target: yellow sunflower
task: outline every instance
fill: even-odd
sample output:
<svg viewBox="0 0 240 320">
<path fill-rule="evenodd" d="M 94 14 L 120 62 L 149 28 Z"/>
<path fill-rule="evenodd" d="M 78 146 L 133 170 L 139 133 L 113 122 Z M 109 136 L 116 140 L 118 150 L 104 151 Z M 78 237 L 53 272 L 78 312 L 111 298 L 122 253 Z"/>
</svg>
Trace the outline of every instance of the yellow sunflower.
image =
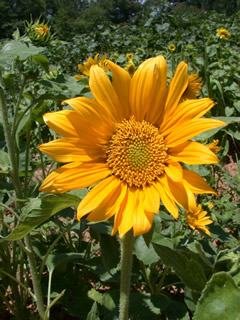
<svg viewBox="0 0 240 320">
<path fill-rule="evenodd" d="M 196 97 L 200 95 L 200 91 L 202 87 L 202 83 L 201 82 L 202 78 L 200 77 L 199 77 L 198 73 L 194 74 L 193 71 L 190 76 L 189 74 L 188 80 L 188 84 L 186 89 L 183 94 L 182 98 L 183 100 L 192 99 L 196 99 Z"/>
<path fill-rule="evenodd" d="M 47 25 L 40 25 L 40 26 L 35 28 L 35 31 L 40 35 L 43 37 L 47 35 L 48 33 L 49 28 L 48 27 Z"/>
<path fill-rule="evenodd" d="M 175 51 L 176 49 L 176 48 L 175 44 L 172 43 L 168 45 L 168 49 L 171 51 Z"/>
<path fill-rule="evenodd" d="M 206 227 L 206 226 L 214 222 L 210 219 L 210 216 L 207 216 L 207 211 L 203 211 L 202 208 L 201 204 L 198 204 L 197 206 L 195 199 L 192 198 L 191 205 L 188 210 L 185 210 L 185 216 L 188 224 L 193 230 L 198 229 L 203 231 L 210 236 L 210 232 L 209 231 Z"/>
<path fill-rule="evenodd" d="M 106 59 L 107 55 L 105 53 L 101 58 L 99 62 L 99 53 L 95 55 L 94 59 L 91 57 L 88 58 L 88 61 L 82 64 L 78 64 L 78 68 L 81 73 L 86 76 L 89 76 L 90 72 L 90 68 L 94 65 L 98 65 L 103 68 L 104 68 L 104 63 Z M 74 77 L 78 80 L 82 78 L 82 75 L 75 75 Z"/>
<path fill-rule="evenodd" d="M 214 141 L 208 145 L 208 148 L 213 152 L 216 154 L 217 153 L 222 149 L 220 148 L 222 147 L 218 146 L 219 141 L 217 138 L 216 140 L 212 140 Z"/>
<path fill-rule="evenodd" d="M 96 184 L 79 204 L 77 211 L 77 216 L 79 220 L 86 215 L 88 221 L 101 221 L 114 217 L 114 224 L 112 234 L 118 231 L 121 237 L 132 228 L 135 236 L 148 232 L 152 225 L 154 213 L 159 213 L 160 200 L 174 218 L 178 218 L 178 205 L 187 209 L 189 200 L 193 193 L 209 193 L 216 194 L 200 175 L 192 171 L 183 169 L 181 164 L 206 164 L 219 162 L 216 155 L 206 146 L 200 143 L 190 141 L 191 138 L 206 130 L 226 125 L 221 121 L 202 117 L 214 104 L 211 99 L 204 99 L 188 100 L 178 104 L 188 84 L 188 66 L 184 61 L 179 64 L 169 87 L 167 87 L 167 65 L 165 60 L 161 55 L 142 62 L 132 78 L 126 70 L 108 60 L 106 62 L 113 75 L 113 82 L 111 82 L 104 70 L 97 65 L 93 65 L 90 70 L 89 86 L 94 98 L 78 97 L 63 101 L 71 106 L 74 110 L 65 110 L 45 114 L 44 119 L 47 125 L 57 133 L 63 137 L 39 146 L 40 150 L 47 154 L 55 160 L 66 164 L 52 172 L 42 183 L 40 191 L 57 193 L 86 187 Z"/>
<path fill-rule="evenodd" d="M 224 28 L 219 28 L 221 29 L 217 29 L 217 36 L 221 38 L 222 39 L 228 40 L 229 39 L 231 35 L 229 31 L 228 30 Z"/>
</svg>

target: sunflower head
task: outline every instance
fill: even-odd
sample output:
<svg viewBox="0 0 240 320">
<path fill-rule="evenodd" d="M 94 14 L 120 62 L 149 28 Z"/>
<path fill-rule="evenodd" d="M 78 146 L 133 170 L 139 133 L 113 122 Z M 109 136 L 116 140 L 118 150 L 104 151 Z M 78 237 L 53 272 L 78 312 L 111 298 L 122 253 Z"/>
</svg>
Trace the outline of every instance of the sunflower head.
<svg viewBox="0 0 240 320">
<path fill-rule="evenodd" d="M 219 152 L 221 148 L 222 147 L 218 146 L 219 141 L 217 138 L 216 140 L 212 140 L 214 141 L 208 145 L 208 147 L 211 151 L 215 153 L 215 154 Z"/>
<path fill-rule="evenodd" d="M 53 37 L 50 32 L 50 27 L 46 26 L 48 25 L 43 22 L 44 23 L 40 23 L 40 19 L 39 19 L 34 23 L 31 21 L 29 24 L 28 21 L 25 25 L 25 32 L 33 43 L 36 45 L 44 45 L 48 44 Z"/>
<path fill-rule="evenodd" d="M 202 78 L 200 77 L 199 77 L 198 73 L 194 74 L 193 71 L 190 76 L 189 74 L 188 80 L 188 84 L 186 89 L 183 94 L 182 98 L 183 100 L 192 99 L 196 99 L 196 97 L 200 95 L 200 91 L 202 87 L 202 83 L 201 82 Z"/>
<path fill-rule="evenodd" d="M 198 229 L 203 231 L 210 236 L 210 232 L 209 231 L 206 227 L 206 226 L 214 222 L 210 219 L 210 216 L 207 216 L 207 211 L 203 211 L 202 208 L 201 204 L 197 204 L 199 205 L 189 210 L 185 210 L 185 216 L 188 224 L 193 230 Z"/>
<path fill-rule="evenodd" d="M 175 44 L 172 43 L 168 45 L 168 49 L 173 52 L 174 50 L 175 52 L 176 48 Z"/>
<path fill-rule="evenodd" d="M 187 210 L 191 228 L 204 228 L 210 221 L 200 209 L 191 205 L 194 194 L 205 193 L 217 194 L 200 175 L 183 167 L 182 162 L 189 165 L 202 164 L 210 164 L 218 162 L 216 155 L 206 146 L 190 139 L 204 131 L 226 125 L 222 121 L 201 117 L 215 105 L 210 98 L 181 101 L 182 96 L 188 85 L 188 65 L 184 62 L 179 63 L 173 78 L 168 86 L 167 79 L 167 63 L 162 55 L 148 59 L 141 64 L 132 76 L 123 68 L 109 60 L 104 63 L 111 72 L 111 78 L 100 65 L 97 57 L 89 60 L 89 87 L 95 98 L 77 97 L 64 101 L 74 109 L 44 114 L 44 120 L 48 126 L 63 137 L 39 146 L 40 150 L 60 162 L 65 164 L 52 172 L 42 183 L 40 191 L 57 193 L 94 186 L 80 203 L 77 210 L 77 216 L 79 220 L 86 215 L 88 221 L 101 221 L 114 217 L 113 234 L 119 232 L 120 237 L 132 229 L 135 236 L 148 232 L 152 226 L 154 213 L 159 213 L 160 201 L 176 220 L 178 216 L 178 205 Z"/>
<path fill-rule="evenodd" d="M 227 40 L 229 39 L 231 35 L 229 31 L 228 30 L 224 28 L 219 28 L 221 29 L 217 29 L 217 36 L 222 39 Z"/>
<path fill-rule="evenodd" d="M 104 68 L 104 63 L 106 59 L 107 55 L 105 54 L 102 56 L 100 60 L 99 59 L 99 54 L 100 53 L 96 54 L 94 58 L 90 57 L 89 57 L 87 62 L 85 62 L 82 64 L 78 64 L 78 68 L 81 74 L 82 74 L 89 77 L 90 72 L 90 68 L 94 65 L 98 65 L 102 68 Z M 82 76 L 80 75 L 75 75 L 74 77 L 77 79 L 81 79 Z"/>
</svg>

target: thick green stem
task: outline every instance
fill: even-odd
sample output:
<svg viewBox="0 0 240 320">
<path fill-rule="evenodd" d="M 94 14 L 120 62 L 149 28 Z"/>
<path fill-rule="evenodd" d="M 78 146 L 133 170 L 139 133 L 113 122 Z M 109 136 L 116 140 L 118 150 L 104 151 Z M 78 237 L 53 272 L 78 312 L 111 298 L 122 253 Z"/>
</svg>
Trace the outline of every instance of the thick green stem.
<svg viewBox="0 0 240 320">
<path fill-rule="evenodd" d="M 8 119 L 8 112 L 5 100 L 3 88 L 0 85 L 0 109 L 5 137 L 11 166 L 11 174 L 17 198 L 18 199 L 23 199 L 23 195 L 22 188 L 19 178 L 18 171 L 17 154 L 17 150 L 15 149 L 15 145 L 13 137 L 11 133 L 10 127 Z M 39 314 L 41 319 L 43 319 L 45 310 L 44 305 L 41 287 L 35 261 L 35 257 L 31 242 L 31 238 L 29 234 L 25 238 L 25 243 L 27 251 L 30 268 L 31 272 L 34 291 L 36 298 L 36 302 Z M 21 202 L 18 202 L 18 207 L 21 208 Z"/>
<path fill-rule="evenodd" d="M 128 320 L 128 313 L 129 299 L 130 287 L 131 273 L 132 265 L 133 245 L 134 239 L 132 230 L 131 230 L 126 234 L 125 234 L 121 240 L 121 273 L 120 294 L 120 307 L 119 320 Z"/>
</svg>

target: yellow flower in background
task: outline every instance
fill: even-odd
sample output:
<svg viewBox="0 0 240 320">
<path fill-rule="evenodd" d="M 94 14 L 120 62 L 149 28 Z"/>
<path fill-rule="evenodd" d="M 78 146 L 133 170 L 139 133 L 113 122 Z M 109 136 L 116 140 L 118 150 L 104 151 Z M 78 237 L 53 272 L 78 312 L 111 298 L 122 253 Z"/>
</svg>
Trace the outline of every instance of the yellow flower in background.
<svg viewBox="0 0 240 320">
<path fill-rule="evenodd" d="M 200 78 L 198 73 L 194 74 L 193 71 L 190 76 L 189 74 L 188 81 L 188 85 L 186 89 L 183 94 L 182 98 L 183 100 L 192 99 L 196 99 L 196 97 L 200 95 L 200 91 L 202 87 L 202 83 L 201 82 L 202 78 L 201 77 Z"/>
<path fill-rule="evenodd" d="M 228 40 L 229 39 L 231 35 L 229 31 L 228 30 L 224 28 L 219 28 L 221 29 L 217 29 L 217 36 L 221 38 L 222 39 Z"/>
<path fill-rule="evenodd" d="M 40 26 L 35 28 L 35 31 L 41 35 L 43 37 L 47 35 L 48 33 L 49 28 L 48 27 L 47 25 L 42 25 Z"/>
<path fill-rule="evenodd" d="M 105 53 L 101 58 L 99 62 L 99 53 L 95 55 L 94 59 L 91 57 L 88 58 L 88 61 L 82 64 L 78 64 L 78 68 L 81 73 L 86 76 L 89 76 L 90 72 L 90 68 L 94 65 L 98 65 L 102 68 L 104 68 L 104 63 L 106 59 L 107 55 Z M 78 80 L 82 78 L 82 76 L 80 75 L 75 75 L 74 77 Z"/>
<path fill-rule="evenodd" d="M 104 70 L 96 64 L 90 67 L 89 86 L 94 98 L 78 97 L 63 101 L 74 109 L 44 114 L 44 121 L 50 128 L 63 137 L 39 146 L 40 150 L 59 162 L 66 164 L 52 172 L 42 183 L 40 191 L 57 193 L 94 186 L 80 203 L 77 210 L 77 216 L 79 220 L 86 215 L 88 221 L 98 222 L 114 217 L 114 224 L 112 234 L 119 232 L 120 238 L 132 228 L 135 236 L 143 234 L 149 231 L 152 225 L 154 213 L 158 213 L 160 201 L 176 220 L 178 216 L 178 205 L 188 210 L 190 201 L 194 194 L 208 193 L 217 194 L 214 190 L 208 185 L 202 177 L 193 171 L 183 169 L 181 163 L 192 164 L 207 164 L 219 162 L 216 156 L 207 146 L 189 140 L 204 131 L 226 125 L 222 121 L 201 117 L 215 105 L 210 98 L 187 100 L 179 104 L 182 96 L 188 85 L 188 65 L 182 61 L 178 66 L 169 87 L 167 87 L 167 65 L 165 59 L 160 55 L 143 62 L 136 71 L 132 78 L 127 71 L 109 60 L 106 60 L 107 67 L 112 71 L 113 82 L 111 82 Z"/>
<path fill-rule="evenodd" d="M 214 208 L 215 206 L 213 202 L 211 201 L 212 202 L 208 202 L 207 205 L 210 210 Z"/>
<path fill-rule="evenodd" d="M 172 43 L 168 45 L 168 49 L 171 51 L 175 51 L 176 49 L 176 48 L 175 44 Z"/>
<path fill-rule="evenodd" d="M 207 211 L 203 211 L 202 208 L 201 204 L 196 205 L 196 200 L 192 198 L 191 205 L 189 209 L 187 210 L 185 210 L 185 216 L 188 224 L 193 230 L 198 229 L 203 231 L 210 236 L 210 232 L 209 231 L 206 227 L 206 226 L 214 222 L 210 219 L 210 216 L 207 216 L 208 212 Z"/>
<path fill-rule="evenodd" d="M 129 61 L 133 61 L 133 53 L 127 53 L 126 56 L 128 60 Z"/>
<path fill-rule="evenodd" d="M 211 151 L 215 153 L 215 154 L 219 152 L 221 148 L 220 146 L 217 146 L 219 142 L 219 141 L 217 138 L 216 140 L 212 140 L 214 141 L 208 145 L 208 147 Z"/>
</svg>

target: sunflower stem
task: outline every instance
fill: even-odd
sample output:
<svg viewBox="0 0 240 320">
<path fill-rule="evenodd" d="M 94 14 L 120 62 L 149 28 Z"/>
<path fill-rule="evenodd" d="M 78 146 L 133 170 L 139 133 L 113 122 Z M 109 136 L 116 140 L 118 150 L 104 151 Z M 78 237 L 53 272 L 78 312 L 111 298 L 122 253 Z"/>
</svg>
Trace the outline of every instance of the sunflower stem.
<svg viewBox="0 0 240 320">
<path fill-rule="evenodd" d="M 133 233 L 131 229 L 127 234 L 125 234 L 121 240 L 121 273 L 120 294 L 120 301 L 119 320 L 128 320 L 128 309 L 129 304 L 130 282 L 131 278 L 132 260 L 133 246 L 134 240 Z"/>
</svg>

